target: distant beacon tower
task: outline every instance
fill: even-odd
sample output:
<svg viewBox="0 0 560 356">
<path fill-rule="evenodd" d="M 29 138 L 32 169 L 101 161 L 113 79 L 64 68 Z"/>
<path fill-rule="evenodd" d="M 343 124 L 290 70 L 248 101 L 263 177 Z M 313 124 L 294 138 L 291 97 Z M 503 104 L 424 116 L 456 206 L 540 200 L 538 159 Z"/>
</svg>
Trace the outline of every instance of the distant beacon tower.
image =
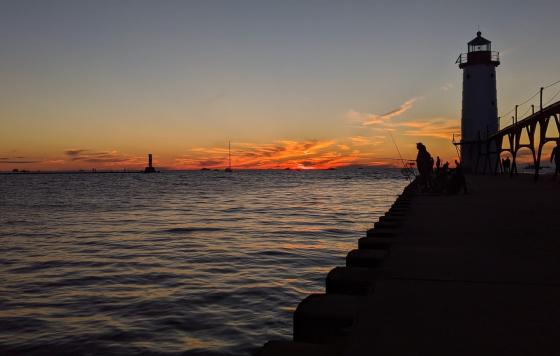
<svg viewBox="0 0 560 356">
<path fill-rule="evenodd" d="M 491 51 L 491 42 L 481 36 L 481 32 L 477 31 L 477 37 L 468 43 L 468 53 L 462 53 L 457 60 L 459 68 L 463 69 L 463 87 L 461 129 L 461 161 L 465 171 L 470 172 L 475 171 L 479 158 L 482 165 L 485 160 L 478 154 L 486 152 L 478 152 L 477 141 L 498 132 L 496 77 L 496 67 L 500 64 L 499 53 Z M 495 162 L 495 158 L 490 158 L 490 162 Z"/>
<path fill-rule="evenodd" d="M 144 173 L 152 173 L 156 172 L 156 171 L 152 164 L 152 153 L 148 154 L 148 165 L 149 166 L 145 167 Z"/>
</svg>

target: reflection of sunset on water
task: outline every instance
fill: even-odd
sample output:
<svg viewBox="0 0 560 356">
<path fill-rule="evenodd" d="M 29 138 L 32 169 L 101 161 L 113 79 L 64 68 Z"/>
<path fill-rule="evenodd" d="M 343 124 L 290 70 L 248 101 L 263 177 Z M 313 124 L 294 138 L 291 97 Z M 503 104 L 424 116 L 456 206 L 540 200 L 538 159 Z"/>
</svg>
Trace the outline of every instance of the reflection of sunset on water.
<svg viewBox="0 0 560 356">
<path fill-rule="evenodd" d="M 48 348 L 64 343 L 65 349 L 78 354 L 85 346 L 77 338 L 86 338 L 106 354 L 124 354 L 139 349 L 148 353 L 183 352 L 201 348 L 221 354 L 234 350 L 240 354 L 274 336 L 285 337 L 291 334 L 292 312 L 300 299 L 307 294 L 324 291 L 324 278 L 332 267 L 343 264 L 346 253 L 356 245 L 356 241 L 390 205 L 407 182 L 396 169 L 366 169 L 287 171 L 261 171 L 241 170 L 232 175 L 221 171 L 194 171 L 147 175 L 125 174 L 72 174 L 2 175 L 0 218 L 5 243 L 0 248 L 5 264 L 1 265 L 6 300 L 12 307 L 0 312 L 3 325 L 12 325 L 11 331 L 4 330 L 4 337 L 10 344 Z M 318 145 L 300 145 L 314 153 Z"/>
</svg>

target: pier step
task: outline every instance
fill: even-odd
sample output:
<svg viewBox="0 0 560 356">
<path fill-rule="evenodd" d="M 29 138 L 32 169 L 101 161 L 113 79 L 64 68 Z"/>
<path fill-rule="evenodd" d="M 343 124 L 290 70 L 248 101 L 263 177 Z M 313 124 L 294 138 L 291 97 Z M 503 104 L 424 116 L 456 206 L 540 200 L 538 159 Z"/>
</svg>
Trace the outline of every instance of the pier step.
<svg viewBox="0 0 560 356">
<path fill-rule="evenodd" d="M 408 216 L 408 212 L 398 211 L 390 211 L 390 210 L 386 212 L 384 216 L 389 216 L 399 218 L 404 218 Z"/>
<path fill-rule="evenodd" d="M 298 356 L 336 356 L 339 354 L 332 347 L 325 345 L 288 341 L 276 341 L 269 341 L 259 350 L 255 354 L 255 356 L 285 356 L 289 355 Z"/>
<path fill-rule="evenodd" d="M 372 237 L 363 237 L 358 240 L 358 249 L 369 249 L 388 250 L 392 247 L 395 241 L 395 238 Z"/>
<path fill-rule="evenodd" d="M 388 253 L 386 250 L 368 249 L 357 249 L 350 251 L 346 257 L 346 267 L 366 267 L 371 268 L 380 267 Z"/>
<path fill-rule="evenodd" d="M 401 222 L 393 221 L 379 221 L 374 224 L 375 229 L 376 228 L 393 229 L 400 227 L 402 224 Z"/>
<path fill-rule="evenodd" d="M 380 237 L 391 238 L 396 236 L 396 232 L 393 230 L 386 230 L 378 228 L 373 228 L 368 230 L 367 229 L 366 236 L 369 237 Z"/>
<path fill-rule="evenodd" d="M 298 305 L 293 317 L 293 337 L 295 342 L 305 342 L 321 344 L 330 344 L 339 350 L 343 348 L 349 333 L 354 322 L 357 311 L 365 302 L 366 297 L 338 294 L 311 294 Z"/>
<path fill-rule="evenodd" d="M 410 209 L 410 205 L 406 204 L 393 204 L 389 209 L 389 211 L 397 211 L 408 212 Z"/>
<path fill-rule="evenodd" d="M 404 216 L 405 215 L 409 212 L 409 208 L 399 207 L 391 207 L 388 211 L 389 214 L 400 214 Z"/>
<path fill-rule="evenodd" d="M 329 294 L 367 295 L 373 290 L 375 282 L 379 275 L 378 271 L 367 268 L 359 267 L 336 267 L 330 271 L 326 279 L 326 293 Z"/>
<path fill-rule="evenodd" d="M 379 222 L 394 222 L 401 223 L 404 221 L 403 217 L 397 216 L 388 215 L 384 215 L 384 216 L 379 217 Z"/>
</svg>

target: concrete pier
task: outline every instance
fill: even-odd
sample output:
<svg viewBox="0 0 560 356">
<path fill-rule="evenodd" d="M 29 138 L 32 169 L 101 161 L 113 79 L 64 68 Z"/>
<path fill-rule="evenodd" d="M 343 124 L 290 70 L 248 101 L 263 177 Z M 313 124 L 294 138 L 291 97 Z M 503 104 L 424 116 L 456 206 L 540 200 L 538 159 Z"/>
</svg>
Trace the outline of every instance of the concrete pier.
<svg viewBox="0 0 560 356">
<path fill-rule="evenodd" d="M 326 302 L 317 297 L 307 298 L 298 308 L 298 325 L 293 324 L 295 341 L 320 345 L 330 345 L 328 352 L 340 355 L 555 355 L 559 354 L 557 338 L 560 333 L 560 226 L 557 220 L 560 209 L 560 184 L 545 177 L 535 183 L 531 177 L 472 176 L 468 178 L 470 194 L 453 196 L 420 194 L 411 199 L 412 188 L 407 189 L 386 215 L 397 213 L 401 221 L 397 224 L 379 224 L 360 240 L 359 249 L 351 251 L 347 257 L 347 267 L 337 267 L 328 274 L 325 299 L 337 295 Z M 282 345 L 285 354 L 300 355 L 296 345 L 285 341 Z M 259 355 L 274 355 L 274 347 L 262 348 Z M 323 338 L 317 325 L 328 325 Z M 361 298 L 354 301 L 343 301 L 340 296 Z"/>
<path fill-rule="evenodd" d="M 419 195 L 413 200 L 407 218 L 398 231 L 398 242 L 392 246 L 391 253 L 383 265 L 383 278 L 377 280 L 374 293 L 370 293 L 365 308 L 360 311 L 344 355 L 470 355 L 477 354 L 500 355 L 556 355 L 560 353 L 557 339 L 560 334 L 560 226 L 558 219 L 560 211 L 560 184 L 551 182 L 549 176 L 536 183 L 529 177 L 517 177 L 469 176 L 470 195 L 442 196 Z"/>
</svg>

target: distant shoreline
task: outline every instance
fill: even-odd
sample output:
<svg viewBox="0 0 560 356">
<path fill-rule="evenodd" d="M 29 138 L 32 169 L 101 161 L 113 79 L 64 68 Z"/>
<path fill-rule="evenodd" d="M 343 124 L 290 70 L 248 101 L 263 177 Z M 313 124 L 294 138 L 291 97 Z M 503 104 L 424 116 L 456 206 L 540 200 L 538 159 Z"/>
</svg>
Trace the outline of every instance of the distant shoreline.
<svg viewBox="0 0 560 356">
<path fill-rule="evenodd" d="M 18 175 L 41 174 L 144 174 L 144 170 L 116 171 L 93 171 L 90 170 L 86 171 L 21 171 L 17 172 L 7 171 L 0 171 L 0 175 Z M 234 169 L 237 171 L 292 171 L 296 172 L 305 171 L 320 171 L 356 169 L 393 169 L 397 170 L 401 168 L 396 167 L 374 166 L 367 167 L 357 166 L 352 167 L 341 167 L 333 169 L 326 168 L 324 169 L 294 169 L 286 170 L 285 168 L 267 169 Z M 184 170 L 165 170 L 157 171 L 157 173 L 191 172 L 223 172 L 223 169 L 186 169 Z"/>
<path fill-rule="evenodd" d="M 87 171 L 79 172 L 81 171 L 33 171 L 23 172 L 0 172 L 0 175 L 19 175 L 42 174 L 136 174 L 145 173 L 142 171 L 99 171 L 95 172 Z"/>
<path fill-rule="evenodd" d="M 17 172 L 7 171 L 0 171 L 0 175 L 19 175 L 62 174 L 146 174 L 143 170 L 132 170 L 128 171 L 21 171 Z M 291 171 L 295 172 L 310 171 L 328 171 L 332 170 L 336 171 L 340 170 L 373 169 L 389 169 L 398 170 L 402 168 L 396 167 L 374 166 L 365 167 L 361 166 L 356 166 L 352 167 L 340 167 L 333 169 L 293 169 L 287 170 L 283 168 L 259 169 L 235 169 L 240 172 L 245 171 Z M 161 170 L 154 173 L 167 173 L 190 172 L 223 172 L 223 169 L 210 169 L 206 170 L 202 169 L 187 169 L 183 170 Z M 549 175 L 553 174 L 553 170 L 549 167 L 546 167 L 540 171 L 540 175 Z M 527 169 L 521 168 L 518 173 L 519 175 L 534 174 L 531 172 L 527 172 Z"/>
</svg>

